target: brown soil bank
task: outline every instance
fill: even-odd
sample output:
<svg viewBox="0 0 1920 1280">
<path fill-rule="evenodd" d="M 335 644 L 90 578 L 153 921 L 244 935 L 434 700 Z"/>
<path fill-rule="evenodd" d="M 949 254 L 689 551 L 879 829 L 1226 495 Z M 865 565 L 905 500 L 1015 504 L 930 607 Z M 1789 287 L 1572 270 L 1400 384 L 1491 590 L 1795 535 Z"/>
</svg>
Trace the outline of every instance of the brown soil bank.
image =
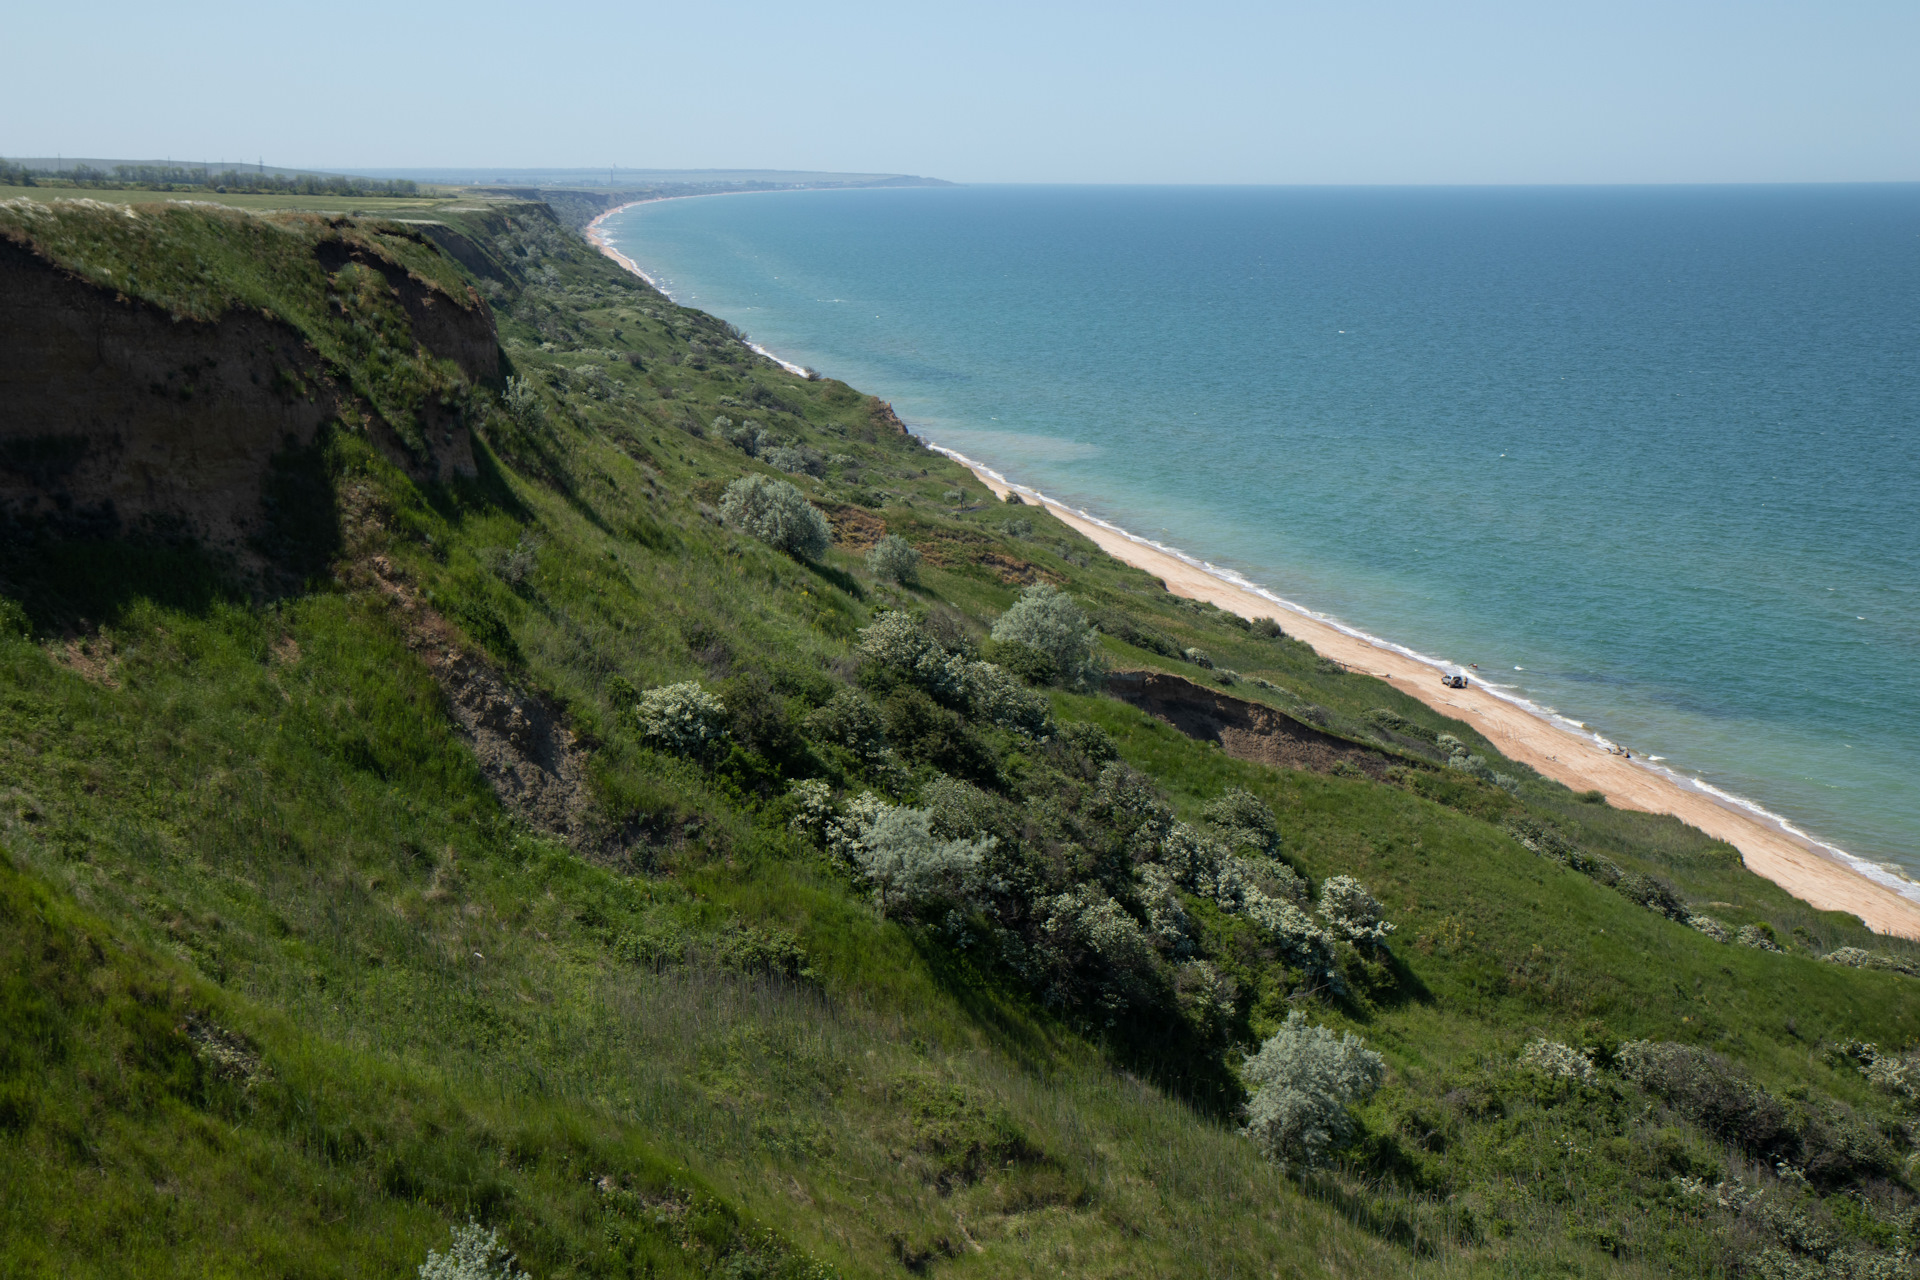
<svg viewBox="0 0 1920 1280">
<path fill-rule="evenodd" d="M 1104 684 L 1106 691 L 1196 739 L 1217 742 L 1232 757 L 1292 769 L 1327 772 L 1343 761 L 1379 781 L 1395 761 L 1386 755 L 1326 734 L 1266 705 L 1235 698 L 1174 675 L 1144 670 L 1109 673 Z"/>
<path fill-rule="evenodd" d="M 425 407 L 425 450 L 405 446 L 379 415 L 356 403 L 299 329 L 260 310 L 232 306 L 211 321 L 186 318 L 85 279 L 17 240 L 0 234 L 0 519 L 90 536 L 154 530 L 190 536 L 215 546 L 238 547 L 261 525 L 265 487 L 276 454 L 310 445 L 323 423 L 336 418 L 363 425 L 390 457 L 415 475 L 439 477 L 474 472 L 470 435 L 457 416 Z M 458 299 L 373 252 L 322 237 L 313 250 L 322 271 L 336 271 L 350 261 L 380 271 L 422 350 L 477 380 L 497 376 L 500 358 L 491 315 L 479 299 Z"/>
</svg>

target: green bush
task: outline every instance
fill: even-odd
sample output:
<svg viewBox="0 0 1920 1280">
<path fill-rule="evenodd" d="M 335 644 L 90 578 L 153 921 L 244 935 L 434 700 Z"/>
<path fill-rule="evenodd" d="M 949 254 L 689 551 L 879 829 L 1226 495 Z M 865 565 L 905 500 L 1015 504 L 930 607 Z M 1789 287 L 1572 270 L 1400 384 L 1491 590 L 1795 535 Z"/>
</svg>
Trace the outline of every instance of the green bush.
<svg viewBox="0 0 1920 1280">
<path fill-rule="evenodd" d="M 791 483 L 756 474 L 732 482 L 722 495 L 721 512 L 730 523 L 776 548 L 802 559 L 813 560 L 824 554 L 831 542 L 831 530 L 824 516 Z"/>
<path fill-rule="evenodd" d="M 1072 687 L 1084 687 L 1097 680 L 1098 670 L 1095 654 L 1098 634 L 1073 599 L 1045 582 L 1029 586 L 1022 595 L 994 624 L 991 634 L 996 643 L 1017 643 L 1045 653 L 1052 661 L 1060 680 Z"/>
<path fill-rule="evenodd" d="M 907 540 L 897 535 L 889 534 L 879 540 L 869 552 L 865 560 L 868 570 L 877 578 L 910 585 L 917 582 L 922 556 Z"/>
<path fill-rule="evenodd" d="M 635 711 L 635 719 L 642 735 L 655 745 L 676 754 L 694 756 L 706 754 L 724 738 L 727 709 L 719 699 L 708 693 L 696 682 L 688 681 L 650 689 L 641 695 Z"/>
<path fill-rule="evenodd" d="M 1351 1141 L 1358 1126 L 1349 1108 L 1374 1094 L 1384 1077 L 1384 1060 L 1349 1031 L 1338 1037 L 1328 1028 L 1309 1025 L 1303 1013 L 1292 1011 L 1284 1024 L 1245 1064 L 1240 1074 L 1255 1090 L 1246 1108 L 1246 1132 L 1269 1158 L 1293 1171 L 1325 1165 L 1330 1155 Z"/>
</svg>

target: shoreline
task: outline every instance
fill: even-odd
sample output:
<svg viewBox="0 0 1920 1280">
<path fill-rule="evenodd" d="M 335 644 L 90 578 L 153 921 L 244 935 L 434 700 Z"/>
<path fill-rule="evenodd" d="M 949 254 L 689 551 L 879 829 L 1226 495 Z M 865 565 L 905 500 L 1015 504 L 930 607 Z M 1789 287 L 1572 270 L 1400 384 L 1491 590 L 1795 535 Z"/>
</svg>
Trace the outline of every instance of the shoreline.
<svg viewBox="0 0 1920 1280">
<path fill-rule="evenodd" d="M 672 199 L 697 199 L 703 196 L 663 196 L 631 201 L 607 210 L 590 221 L 584 231 L 585 238 L 604 254 L 627 270 L 639 277 L 671 301 L 673 296 L 655 279 L 630 258 L 619 251 L 601 228 L 601 223 L 606 219 L 638 205 Z M 749 339 L 742 339 L 749 349 L 780 366 L 787 371 L 801 377 L 812 377 L 812 370 L 785 360 Z M 705 193 L 709 195 L 734 194 L 761 194 L 749 192 L 737 193 Z"/>
<path fill-rule="evenodd" d="M 965 466 L 999 498 L 1014 492 L 1081 533 L 1112 557 L 1162 579 L 1171 594 L 1204 600 L 1249 619 L 1272 618 L 1282 623 L 1288 635 L 1356 671 L 1385 680 L 1443 714 L 1471 723 L 1505 755 L 1576 791 L 1600 790 L 1614 806 L 1670 815 L 1736 847 L 1748 869 L 1818 909 L 1852 913 L 1877 933 L 1920 939 L 1920 902 L 1870 874 L 1881 869 L 1814 839 L 1758 806 L 1651 762 L 1612 753 L 1613 744 L 1579 722 L 1488 686 L 1477 677 L 1465 690 L 1442 687 L 1436 678 L 1442 662 L 1308 611 L 1232 574 L 1129 532 L 1009 479 L 959 452 L 928 442 L 928 447 Z"/>
<path fill-rule="evenodd" d="M 957 451 L 926 441 L 929 448 L 963 465 L 1000 499 L 1014 491 L 1082 534 L 1115 559 L 1161 578 L 1170 593 L 1206 601 L 1250 619 L 1272 618 L 1321 655 L 1388 682 L 1445 715 L 1471 723 L 1505 755 L 1576 791 L 1600 790 L 1614 806 L 1671 815 L 1736 848 L 1751 871 L 1820 910 L 1838 910 L 1857 916 L 1874 932 L 1920 940 L 1920 898 L 1907 896 L 1895 883 L 1920 896 L 1920 885 L 1811 837 L 1760 806 L 1652 762 L 1613 754 L 1613 744 L 1583 724 L 1476 680 L 1466 689 L 1444 688 L 1436 678 L 1442 662 L 1312 612 L 1234 574 L 1147 539 L 1021 485 Z M 585 235 L 601 252 L 671 299 L 671 294 L 606 238 L 600 223 L 615 214 L 651 200 L 635 200 L 608 210 L 589 222 Z M 798 377 L 811 372 L 749 341 L 749 347 Z"/>
</svg>

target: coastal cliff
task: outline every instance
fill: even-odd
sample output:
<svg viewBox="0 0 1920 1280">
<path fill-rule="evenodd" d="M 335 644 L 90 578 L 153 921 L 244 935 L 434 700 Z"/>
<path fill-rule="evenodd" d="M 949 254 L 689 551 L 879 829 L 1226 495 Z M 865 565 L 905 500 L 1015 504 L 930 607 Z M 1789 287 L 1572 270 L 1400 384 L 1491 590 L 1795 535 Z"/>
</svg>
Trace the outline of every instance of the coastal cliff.
<svg viewBox="0 0 1920 1280">
<path fill-rule="evenodd" d="M 408 1275 L 472 1221 L 533 1276 L 1517 1274 L 1902 1275 L 1920 1246 L 1913 1089 L 1920 948 L 1793 899 L 1696 828 L 1576 793 L 1505 756 L 1478 730 L 1253 620 L 1171 593 L 1038 507 L 995 502 L 873 395 L 775 366 L 723 321 L 674 303 L 593 251 L 538 202 L 473 201 L 409 224 L 154 206 L 0 204 L 0 495 L 0 705 L 0 1258 L 24 1271 Z M 267 592 L 245 557 L 271 561 L 290 474 L 326 535 Z"/>
</svg>

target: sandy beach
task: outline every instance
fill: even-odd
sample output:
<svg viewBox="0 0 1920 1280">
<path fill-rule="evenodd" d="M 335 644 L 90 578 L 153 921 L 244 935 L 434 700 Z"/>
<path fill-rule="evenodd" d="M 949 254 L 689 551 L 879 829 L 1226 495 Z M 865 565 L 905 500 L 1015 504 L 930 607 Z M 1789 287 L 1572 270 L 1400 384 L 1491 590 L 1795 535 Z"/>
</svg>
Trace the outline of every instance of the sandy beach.
<svg viewBox="0 0 1920 1280">
<path fill-rule="evenodd" d="M 1920 904 L 1882 886 L 1765 819 L 1690 788 L 1654 768 L 1617 755 L 1473 684 L 1465 689 L 1444 688 L 1434 667 L 1278 605 L 1174 556 L 1131 539 L 1056 502 L 1023 490 L 1024 501 L 1044 503 L 1045 509 L 1121 561 L 1159 577 L 1173 594 L 1206 601 L 1249 618 L 1273 617 L 1294 637 L 1350 669 L 1382 678 L 1434 708 L 1473 725 L 1504 754 L 1577 791 L 1600 790 L 1614 806 L 1673 815 L 1740 850 L 1747 867 L 1819 909 L 1851 912 L 1876 932 L 1920 939 Z M 971 465 L 979 479 L 1003 499 L 1009 493 L 1007 482 L 977 465 Z"/>
</svg>

